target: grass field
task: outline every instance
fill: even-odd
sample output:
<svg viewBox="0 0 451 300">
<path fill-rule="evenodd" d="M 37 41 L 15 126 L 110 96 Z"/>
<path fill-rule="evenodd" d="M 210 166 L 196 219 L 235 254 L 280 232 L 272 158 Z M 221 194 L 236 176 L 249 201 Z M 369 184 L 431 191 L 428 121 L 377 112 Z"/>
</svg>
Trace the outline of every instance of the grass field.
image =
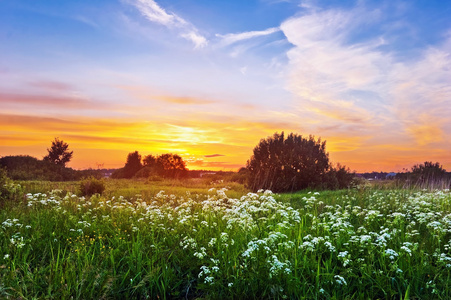
<svg viewBox="0 0 451 300">
<path fill-rule="evenodd" d="M 169 299 L 174 298 L 205 299 L 451 299 L 451 194 L 447 191 L 432 191 L 358 189 L 276 195 L 270 192 L 248 193 L 242 185 L 228 183 L 180 182 L 141 182 L 124 180 L 108 182 L 104 195 L 85 198 L 76 195 L 76 183 L 23 183 L 23 200 L 5 204 L 0 213 L 0 298 L 48 299 Z"/>
</svg>

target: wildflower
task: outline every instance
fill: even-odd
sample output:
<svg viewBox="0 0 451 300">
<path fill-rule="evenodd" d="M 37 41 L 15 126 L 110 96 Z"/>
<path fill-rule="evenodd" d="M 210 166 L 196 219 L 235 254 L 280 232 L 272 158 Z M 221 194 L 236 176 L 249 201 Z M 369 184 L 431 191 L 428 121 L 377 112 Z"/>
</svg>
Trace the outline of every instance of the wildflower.
<svg viewBox="0 0 451 300">
<path fill-rule="evenodd" d="M 337 283 L 341 285 L 347 285 L 347 283 L 345 279 L 339 275 L 335 275 L 334 278 Z"/>
<path fill-rule="evenodd" d="M 339 258 L 344 258 L 348 255 L 348 251 L 342 251 L 344 252 L 340 252 L 338 255 Z"/>
<path fill-rule="evenodd" d="M 207 283 L 213 284 L 214 277 L 210 276 L 206 277 L 205 276 L 204 282 Z"/>
<path fill-rule="evenodd" d="M 398 253 L 391 249 L 386 249 L 385 254 L 390 256 L 388 257 L 392 260 L 394 260 L 396 256 L 397 258 L 398 254 Z"/>
<path fill-rule="evenodd" d="M 200 259 L 202 259 L 207 255 L 206 253 L 206 249 L 203 247 L 201 247 L 199 252 L 195 252 L 194 255 L 196 257 Z"/>
<path fill-rule="evenodd" d="M 210 269 L 212 269 L 212 271 L 217 272 L 220 270 L 218 266 L 214 266 Z"/>
<path fill-rule="evenodd" d="M 5 254 L 4 256 L 4 260 L 8 259 L 10 256 L 9 254 Z"/>
<path fill-rule="evenodd" d="M 211 238 L 211 239 L 208 244 L 209 247 L 213 247 L 216 243 L 217 239 L 215 238 Z"/>
<path fill-rule="evenodd" d="M 227 242 L 229 237 L 227 233 L 223 232 L 221 234 L 221 240 L 223 243 Z"/>
<path fill-rule="evenodd" d="M 199 269 L 201 269 L 201 271 L 198 276 L 200 279 L 204 274 L 206 275 L 210 274 L 210 270 L 207 266 L 203 266 Z"/>
<path fill-rule="evenodd" d="M 268 259 L 267 263 L 270 265 L 271 265 L 270 272 L 270 277 L 280 275 L 278 274 L 283 273 L 287 274 L 291 273 L 290 264 L 290 262 L 289 261 L 283 262 L 279 261 L 276 255 L 272 255 L 271 259 Z"/>
</svg>

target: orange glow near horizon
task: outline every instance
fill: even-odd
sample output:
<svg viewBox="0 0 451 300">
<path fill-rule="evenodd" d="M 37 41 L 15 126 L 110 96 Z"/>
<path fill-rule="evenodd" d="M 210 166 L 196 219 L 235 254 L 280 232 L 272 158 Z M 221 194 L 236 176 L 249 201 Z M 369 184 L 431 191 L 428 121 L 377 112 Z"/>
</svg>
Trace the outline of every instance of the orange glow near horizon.
<svg viewBox="0 0 451 300">
<path fill-rule="evenodd" d="M 272 128 L 271 123 L 237 121 L 225 124 L 208 121 L 185 122 L 176 124 L 142 121 L 77 118 L 56 119 L 27 116 L 3 115 L 0 121 L 2 127 L 0 149 L 1 156 L 14 155 L 30 155 L 40 159 L 47 154 L 46 150 L 56 136 L 69 144 L 70 149 L 74 151 L 74 156 L 68 166 L 76 169 L 97 168 L 119 168 L 124 166 L 128 153 L 138 150 L 143 157 L 149 154 L 158 155 L 165 153 L 173 153 L 181 155 L 190 169 L 235 171 L 244 166 L 252 154 L 253 149 L 261 139 L 270 136 L 275 132 L 282 132 L 283 128 Z M 409 169 L 414 164 L 430 160 L 441 162 L 449 171 L 451 167 L 446 151 L 440 150 L 428 149 L 427 145 L 396 147 L 392 145 L 371 145 L 370 137 L 352 137 L 336 135 L 321 137 L 328 142 L 326 149 L 330 154 L 331 162 L 343 164 L 358 172 L 383 171 L 400 171 L 405 168 Z M 287 128 L 285 133 L 294 132 L 294 130 Z M 425 151 L 429 152 L 427 158 L 424 155 Z"/>
<path fill-rule="evenodd" d="M 139 151 L 142 156 L 150 154 L 157 155 L 165 153 L 173 153 L 181 155 L 186 162 L 189 169 L 227 170 L 236 171 L 245 164 L 251 153 L 254 144 L 253 139 L 258 142 L 260 137 L 249 135 L 243 126 L 249 126 L 243 123 L 236 126 L 219 126 L 213 123 L 196 122 L 196 126 L 185 126 L 166 123 L 134 122 L 126 120 L 112 122 L 108 120 L 91 119 L 65 120 L 10 115 L 0 119 L 0 124 L 3 128 L 0 149 L 2 156 L 13 155 L 29 155 L 41 158 L 46 155 L 46 151 L 54 137 L 58 137 L 68 143 L 70 149 L 74 151 L 74 156 L 68 166 L 76 169 L 95 168 L 102 166 L 106 168 L 121 168 L 125 163 L 127 154 L 134 151 Z M 256 134 L 267 136 L 263 129 L 252 128 Z"/>
</svg>

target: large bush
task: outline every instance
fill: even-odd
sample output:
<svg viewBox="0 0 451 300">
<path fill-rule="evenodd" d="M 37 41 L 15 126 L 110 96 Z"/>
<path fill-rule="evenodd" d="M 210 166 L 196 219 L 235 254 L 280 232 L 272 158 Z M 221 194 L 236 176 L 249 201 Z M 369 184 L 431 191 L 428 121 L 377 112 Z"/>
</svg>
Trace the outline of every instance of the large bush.
<svg viewBox="0 0 451 300">
<path fill-rule="evenodd" d="M 271 137 L 261 140 L 257 146 L 253 149 L 253 155 L 247 163 L 247 168 L 249 172 L 248 179 L 249 188 L 255 191 L 262 189 L 268 189 L 274 192 L 285 192 L 296 191 L 308 188 L 343 188 L 350 184 L 353 177 L 347 168 L 340 165 L 333 169 L 329 162 L 329 154 L 325 151 L 326 142 L 318 139 L 311 135 L 307 138 L 300 135 L 291 133 L 286 137 L 283 132 L 280 134 L 276 133 Z"/>
</svg>

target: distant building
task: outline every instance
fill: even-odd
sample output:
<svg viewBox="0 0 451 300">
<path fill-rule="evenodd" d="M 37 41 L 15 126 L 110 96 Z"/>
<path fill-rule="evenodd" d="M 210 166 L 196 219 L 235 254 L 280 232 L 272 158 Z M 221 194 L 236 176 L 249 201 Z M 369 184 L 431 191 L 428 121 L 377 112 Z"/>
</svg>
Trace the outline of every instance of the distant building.
<svg viewBox="0 0 451 300">
<path fill-rule="evenodd" d="M 386 175 L 386 179 L 394 179 L 397 174 L 398 173 L 392 172 L 391 172 Z"/>
</svg>

